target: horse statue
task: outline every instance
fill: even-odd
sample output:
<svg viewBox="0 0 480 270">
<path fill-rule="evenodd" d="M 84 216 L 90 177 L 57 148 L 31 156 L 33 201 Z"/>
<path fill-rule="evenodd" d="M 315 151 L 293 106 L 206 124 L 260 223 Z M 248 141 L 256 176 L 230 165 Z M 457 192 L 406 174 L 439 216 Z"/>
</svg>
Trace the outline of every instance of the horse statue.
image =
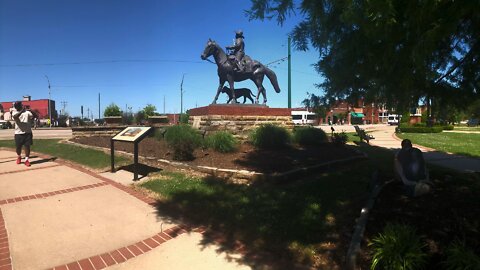
<svg viewBox="0 0 480 270">
<path fill-rule="evenodd" d="M 266 95 L 266 91 L 262 84 L 265 74 L 267 76 L 277 93 L 281 92 L 276 75 L 273 71 L 256 60 L 252 60 L 249 56 L 245 55 L 243 58 L 245 62 L 244 69 L 242 70 L 236 70 L 236 65 L 232 63 L 225 51 L 213 40 L 209 39 L 201 56 L 201 60 L 208 60 L 207 58 L 212 55 L 218 68 L 217 73 L 219 77 L 219 84 L 216 95 L 212 103 L 215 105 L 219 95 L 222 91 L 224 84 L 228 81 L 232 98 L 231 103 L 237 103 L 235 96 L 234 86 L 234 82 L 240 82 L 249 79 L 253 81 L 257 87 L 258 91 L 255 103 L 258 104 L 260 94 L 262 94 L 264 99 L 263 104 L 266 104 L 267 100 Z"/>
</svg>

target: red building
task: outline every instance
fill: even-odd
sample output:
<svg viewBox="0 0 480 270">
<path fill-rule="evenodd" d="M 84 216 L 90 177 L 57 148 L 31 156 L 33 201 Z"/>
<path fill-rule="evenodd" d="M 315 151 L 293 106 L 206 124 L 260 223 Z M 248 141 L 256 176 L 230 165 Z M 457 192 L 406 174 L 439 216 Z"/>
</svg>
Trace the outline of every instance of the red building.
<svg viewBox="0 0 480 270">
<path fill-rule="evenodd" d="M 44 99 L 36 100 L 31 100 L 30 96 L 25 96 L 22 102 L 23 105 L 29 107 L 31 111 L 35 112 L 38 115 L 39 119 L 48 119 L 49 117 L 49 102 L 50 104 L 50 111 L 52 116 L 52 120 L 57 118 L 57 113 L 55 109 L 55 101 L 53 100 Z M 3 108 L 4 113 L 8 113 L 13 106 L 13 102 L 15 102 L 16 101 L 11 101 L 9 102 L 0 102 Z"/>
</svg>

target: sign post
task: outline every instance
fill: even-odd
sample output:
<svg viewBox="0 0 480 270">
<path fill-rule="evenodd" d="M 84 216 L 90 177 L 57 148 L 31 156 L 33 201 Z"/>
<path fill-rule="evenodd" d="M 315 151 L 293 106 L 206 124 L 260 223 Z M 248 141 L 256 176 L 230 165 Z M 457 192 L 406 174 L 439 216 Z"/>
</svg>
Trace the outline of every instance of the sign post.
<svg viewBox="0 0 480 270">
<path fill-rule="evenodd" d="M 114 162 L 115 164 L 114 153 L 114 142 L 117 141 L 131 142 L 134 143 L 134 163 L 133 165 L 134 181 L 138 180 L 138 143 L 145 138 L 152 129 L 152 127 L 127 127 L 111 139 L 111 172 L 114 173 L 115 171 L 115 167 Z"/>
</svg>

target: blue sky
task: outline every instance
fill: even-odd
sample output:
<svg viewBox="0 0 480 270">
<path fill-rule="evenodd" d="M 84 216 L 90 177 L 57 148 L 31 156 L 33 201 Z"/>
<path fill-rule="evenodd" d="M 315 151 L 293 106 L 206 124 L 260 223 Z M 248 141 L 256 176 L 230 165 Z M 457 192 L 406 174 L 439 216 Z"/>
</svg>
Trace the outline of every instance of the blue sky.
<svg viewBox="0 0 480 270">
<path fill-rule="evenodd" d="M 180 83 L 184 73 L 184 109 L 205 106 L 211 103 L 218 85 L 216 66 L 199 59 L 209 37 L 224 47 L 233 43 L 235 29 L 243 29 L 245 38 L 246 54 L 265 64 L 287 56 L 287 35 L 301 18 L 292 16 L 281 28 L 275 21 L 249 21 L 243 12 L 251 6 L 250 1 L 216 0 L 191 1 L 181 0 L 164 1 L 105 0 L 101 1 L 85 0 L 0 0 L 0 101 L 20 100 L 23 95 L 31 95 L 33 99 L 48 99 L 48 85 L 45 75 L 49 77 L 52 85 L 51 98 L 57 102 L 57 109 L 61 108 L 60 102 L 67 101 L 66 110 L 72 116 L 80 115 L 80 106 L 94 110 L 95 119 L 98 115 L 98 93 L 101 93 L 101 110 L 113 102 L 125 110 L 126 105 L 136 112 L 147 104 L 155 104 L 158 112 L 163 113 L 165 96 L 165 111 L 169 113 L 180 112 Z M 314 84 L 323 81 L 312 66 L 318 59 L 318 53 L 313 50 L 306 52 L 292 50 L 292 106 L 297 107 L 306 96 L 306 91 L 319 93 Z M 287 107 L 287 60 L 270 66 L 277 75 L 282 92 L 277 94 L 268 80 L 264 81 L 269 107 Z M 256 94 L 255 84 L 251 81 L 245 81 L 234 86 L 250 88 Z M 217 102 L 223 103 L 228 99 L 223 93 Z"/>
</svg>

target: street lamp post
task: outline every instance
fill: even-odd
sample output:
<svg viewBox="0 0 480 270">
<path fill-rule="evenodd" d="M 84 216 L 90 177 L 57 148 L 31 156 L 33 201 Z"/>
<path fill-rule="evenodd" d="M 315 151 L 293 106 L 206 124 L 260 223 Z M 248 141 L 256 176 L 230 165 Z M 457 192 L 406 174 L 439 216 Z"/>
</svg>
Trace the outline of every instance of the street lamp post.
<svg viewBox="0 0 480 270">
<path fill-rule="evenodd" d="M 49 91 L 48 106 L 48 110 L 49 122 L 50 122 L 49 124 L 51 128 L 52 119 L 51 114 L 51 87 L 49 79 L 47 75 L 44 76 L 47 78 Z"/>
</svg>

